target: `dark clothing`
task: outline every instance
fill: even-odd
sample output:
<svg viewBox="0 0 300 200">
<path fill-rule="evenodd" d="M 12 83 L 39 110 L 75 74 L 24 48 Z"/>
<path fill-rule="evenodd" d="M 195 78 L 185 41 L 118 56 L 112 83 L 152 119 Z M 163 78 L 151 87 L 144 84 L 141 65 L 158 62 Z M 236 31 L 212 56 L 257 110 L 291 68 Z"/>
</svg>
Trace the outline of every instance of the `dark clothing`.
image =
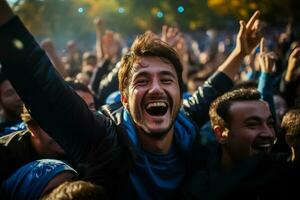
<svg viewBox="0 0 300 200">
<path fill-rule="evenodd" d="M 104 77 L 108 74 L 110 70 L 109 70 L 111 63 L 112 62 L 108 59 L 106 59 L 95 69 L 91 78 L 91 88 L 93 92 L 97 95 L 98 95 L 99 91 L 99 87 L 100 83 L 103 78 Z"/>
<path fill-rule="evenodd" d="M 85 163 L 85 169 L 84 179 L 91 181 L 104 186 L 108 193 L 113 198 L 124 199 L 132 199 L 136 198 L 137 192 L 133 185 L 130 176 L 134 169 L 137 157 L 133 148 L 132 142 L 129 138 L 127 130 L 122 117 L 125 108 L 112 105 L 103 108 L 103 114 L 95 114 L 90 111 L 83 100 L 65 83 L 55 70 L 45 53 L 38 45 L 20 22 L 18 18 L 15 18 L 0 28 L 0 61 L 3 66 L 3 70 L 26 105 L 30 110 L 32 115 L 43 129 L 62 146 L 66 153 L 77 163 Z M 190 99 L 184 102 L 181 112 L 184 114 L 184 118 L 195 127 L 203 125 L 208 119 L 208 111 L 210 103 L 218 96 L 229 90 L 233 84 L 231 80 L 223 73 L 218 72 L 206 82 L 203 87 L 199 88 Z M 199 136 L 198 133 L 193 141 L 192 147 L 184 151 L 180 149 L 180 153 L 185 155 L 186 160 L 184 169 L 187 175 L 194 168 L 205 167 L 206 154 L 205 149 L 198 141 Z M 12 41 L 16 38 L 23 43 L 23 49 L 16 49 Z M 175 191 L 172 197 L 175 197 Z"/>
<path fill-rule="evenodd" d="M 2 137 L 0 137 L 0 183 L 9 176 L 16 170 L 23 165 L 31 161 L 39 159 L 38 155 L 37 155 L 32 147 L 30 138 L 30 134 L 32 134 L 27 130 L 23 130 L 25 131 L 18 131 Z"/>
<path fill-rule="evenodd" d="M 281 88 L 280 89 L 283 95 L 282 95 L 286 101 L 289 108 L 292 107 L 296 106 L 300 106 L 300 98 L 298 92 L 299 94 L 299 89 L 298 89 L 300 85 L 300 77 L 297 77 L 296 79 L 289 82 L 282 80 L 281 84 Z"/>
<path fill-rule="evenodd" d="M 299 195 L 297 187 L 300 176 L 299 170 L 300 168 L 293 163 L 286 161 L 287 155 L 278 154 L 264 155 L 254 155 L 235 166 L 232 170 L 217 177 L 210 188 L 212 189 L 209 199 L 245 199 L 254 200 L 259 199 L 263 200 L 286 199 L 298 199 Z"/>
<path fill-rule="evenodd" d="M 98 67 L 94 73 L 91 80 L 91 87 L 94 92 L 98 98 L 99 100 L 100 105 L 104 105 L 107 98 L 111 93 L 117 91 L 118 89 L 118 74 L 119 66 L 118 66 L 114 63 L 113 63 L 109 60 L 105 60 L 101 67 Z"/>
<path fill-rule="evenodd" d="M 52 158 L 64 160 L 70 164 L 69 159 L 64 155 L 51 155 L 53 156 L 47 155 L 39 155 L 34 148 L 32 144 L 31 138 L 31 134 L 27 129 L 19 131 L 16 131 L 4 136 L 0 137 L 0 186 L 2 181 L 8 177 L 16 170 L 20 167 L 32 161 L 39 159 Z"/>
<path fill-rule="evenodd" d="M 298 194 L 297 189 L 298 183 L 300 176 L 300 167 L 291 162 L 287 162 L 287 154 L 278 154 L 260 154 L 249 157 L 238 163 L 229 170 L 226 171 L 222 170 L 219 160 L 210 160 L 208 171 L 208 173 L 203 173 L 203 169 L 196 172 L 190 177 L 188 179 L 183 187 L 183 199 L 197 199 L 220 200 L 246 199 L 253 200 L 261 199 L 259 200 L 290 199 L 297 199 Z M 209 179 L 206 184 L 208 184 L 208 190 L 203 191 L 199 190 L 199 184 L 201 185 L 205 179 Z"/>
</svg>

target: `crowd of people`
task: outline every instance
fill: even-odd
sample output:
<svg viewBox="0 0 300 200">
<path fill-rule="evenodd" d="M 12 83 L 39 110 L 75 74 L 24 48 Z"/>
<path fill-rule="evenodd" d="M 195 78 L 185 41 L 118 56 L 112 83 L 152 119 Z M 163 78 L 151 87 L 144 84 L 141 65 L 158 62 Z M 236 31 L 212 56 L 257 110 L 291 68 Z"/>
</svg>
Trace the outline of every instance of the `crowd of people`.
<svg viewBox="0 0 300 200">
<path fill-rule="evenodd" d="M 209 45 L 203 49 L 191 34 L 181 32 L 178 27 L 164 26 L 158 35 L 149 30 L 138 36 L 128 48 L 119 34 L 106 29 L 104 19 L 95 19 L 96 47 L 84 52 L 78 50 L 74 41 L 68 42 L 65 53 L 61 55 L 50 38 L 38 43 L 5 1 L 0 0 L 0 98 L 1 112 L 0 135 L 0 199 L 41 199 L 45 200 L 58 199 L 225 199 L 289 199 L 297 197 L 297 181 L 300 177 L 299 165 L 300 143 L 300 41 L 291 20 L 281 32 L 273 34 L 259 18 L 262 13 L 257 10 L 247 22 L 241 20 L 236 34 L 220 34 L 216 31 L 209 31 Z"/>
</svg>

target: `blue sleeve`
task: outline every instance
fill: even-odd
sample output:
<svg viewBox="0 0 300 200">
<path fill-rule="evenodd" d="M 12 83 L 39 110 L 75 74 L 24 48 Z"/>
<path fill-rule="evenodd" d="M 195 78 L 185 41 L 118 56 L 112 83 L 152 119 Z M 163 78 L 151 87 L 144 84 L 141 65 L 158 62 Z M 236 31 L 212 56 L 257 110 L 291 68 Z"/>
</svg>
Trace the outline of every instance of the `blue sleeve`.
<svg viewBox="0 0 300 200">
<path fill-rule="evenodd" d="M 261 98 L 268 103 L 274 120 L 276 120 L 276 116 L 275 107 L 273 99 L 273 82 L 274 80 L 272 75 L 268 73 L 262 72 L 261 73 L 259 79 L 258 86 L 258 90 L 261 94 Z"/>
</svg>

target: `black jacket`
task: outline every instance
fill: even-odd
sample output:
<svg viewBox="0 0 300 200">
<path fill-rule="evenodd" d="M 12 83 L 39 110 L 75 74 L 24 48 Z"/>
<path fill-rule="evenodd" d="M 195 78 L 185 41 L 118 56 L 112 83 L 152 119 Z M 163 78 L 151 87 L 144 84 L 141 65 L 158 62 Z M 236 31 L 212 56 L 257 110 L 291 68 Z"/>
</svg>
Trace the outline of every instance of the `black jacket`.
<svg viewBox="0 0 300 200">
<path fill-rule="evenodd" d="M 7 76 L 18 93 L 30 111 L 32 116 L 47 133 L 58 142 L 75 163 L 83 163 L 84 179 L 103 185 L 112 197 L 125 199 L 134 198 L 135 194 L 134 190 L 130 182 L 129 173 L 134 163 L 135 156 L 131 148 L 127 133 L 124 130 L 121 117 L 120 117 L 123 107 L 110 107 L 104 108 L 103 114 L 95 114 L 90 111 L 83 100 L 68 86 L 55 70 L 45 53 L 39 46 L 17 17 L 14 17 L 11 21 L 0 27 L 0 61 L 3 67 L 3 71 Z M 187 117 L 196 125 L 201 126 L 208 120 L 208 111 L 210 103 L 218 96 L 229 90 L 233 84 L 231 80 L 223 73 L 217 72 L 188 100 L 184 102 L 183 109 Z M 192 168 L 198 164 L 202 165 L 203 157 L 201 156 L 206 153 L 198 152 L 203 150 L 202 146 L 195 145 L 196 151 L 192 149 L 189 156 L 192 160 L 186 164 Z"/>
</svg>

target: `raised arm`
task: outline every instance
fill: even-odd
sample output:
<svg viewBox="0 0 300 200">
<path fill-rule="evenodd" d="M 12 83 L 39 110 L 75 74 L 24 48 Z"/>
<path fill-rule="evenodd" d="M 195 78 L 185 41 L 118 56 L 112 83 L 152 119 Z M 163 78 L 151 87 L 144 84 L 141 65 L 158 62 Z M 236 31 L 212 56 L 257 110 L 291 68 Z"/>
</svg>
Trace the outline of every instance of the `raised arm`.
<svg viewBox="0 0 300 200">
<path fill-rule="evenodd" d="M 57 53 L 53 42 L 49 39 L 46 39 L 42 41 L 41 46 L 47 53 L 47 54 L 52 62 L 57 71 L 59 72 L 62 77 L 67 77 L 68 75 L 68 74 L 65 68 L 63 63 Z"/>
<path fill-rule="evenodd" d="M 261 39 L 260 28 L 260 24 L 258 18 L 261 12 L 257 11 L 256 11 L 247 23 L 247 24 L 242 20 L 238 23 L 240 23 L 240 27 L 236 40 L 236 45 L 234 49 L 228 57 L 224 62 L 218 69 L 218 71 L 225 73 L 227 76 L 233 80 L 239 69 L 244 57 L 252 51 L 259 43 Z"/>
<path fill-rule="evenodd" d="M 13 18 L 14 14 L 12 10 L 9 6 L 5 0 L 0 0 L 0 26 L 4 24 L 9 21 L 9 20 Z"/>
<path fill-rule="evenodd" d="M 105 33 L 105 29 L 104 20 L 98 17 L 96 18 L 95 18 L 94 22 L 96 29 L 96 49 L 98 62 L 100 62 L 103 58 L 104 60 L 104 53 L 102 42 L 102 38 Z"/>
<path fill-rule="evenodd" d="M 277 56 L 274 52 L 269 52 L 267 51 L 264 38 L 263 37 L 260 43 L 259 64 L 261 71 L 258 84 L 258 91 L 261 93 L 262 99 L 268 103 L 272 114 L 274 119 L 276 121 L 275 104 L 274 106 L 273 95 L 273 83 L 274 79 L 272 75 L 276 68 L 276 64 Z"/>
<path fill-rule="evenodd" d="M 202 87 L 199 87 L 197 91 L 188 100 L 184 101 L 184 109 L 189 116 L 200 126 L 208 120 L 208 113 L 209 107 L 212 101 L 219 96 L 231 89 L 233 82 L 234 78 L 238 71 L 243 60 L 244 56 L 251 52 L 258 44 L 261 38 L 259 31 L 259 23 L 258 19 L 259 13 L 257 10 L 253 15 L 246 25 L 244 21 L 240 21 L 240 29 L 237 36 L 236 42 L 236 46 L 232 52 L 224 62 L 218 69 L 216 73 L 207 80 Z"/>
<path fill-rule="evenodd" d="M 297 70 L 297 66 L 300 62 L 300 47 L 296 47 L 292 52 L 289 57 L 288 60 L 288 64 L 286 73 L 284 79 L 287 82 L 289 82 L 293 80 L 294 77 L 295 79 L 295 73 L 296 75 L 295 71 Z"/>
<path fill-rule="evenodd" d="M 2 69 L 9 79 L 23 101 L 30 110 L 33 117 L 46 132 L 59 143 L 70 156 L 76 161 L 84 159 L 96 138 L 99 139 L 105 135 L 106 118 L 102 117 L 96 118 L 92 112 L 88 108 L 84 101 L 68 86 L 54 68 L 46 54 L 26 29 L 18 18 L 14 16 L 11 10 L 3 0 L 0 0 L 0 20 L 2 23 L 0 27 L 0 61 L 2 65 Z"/>
</svg>

